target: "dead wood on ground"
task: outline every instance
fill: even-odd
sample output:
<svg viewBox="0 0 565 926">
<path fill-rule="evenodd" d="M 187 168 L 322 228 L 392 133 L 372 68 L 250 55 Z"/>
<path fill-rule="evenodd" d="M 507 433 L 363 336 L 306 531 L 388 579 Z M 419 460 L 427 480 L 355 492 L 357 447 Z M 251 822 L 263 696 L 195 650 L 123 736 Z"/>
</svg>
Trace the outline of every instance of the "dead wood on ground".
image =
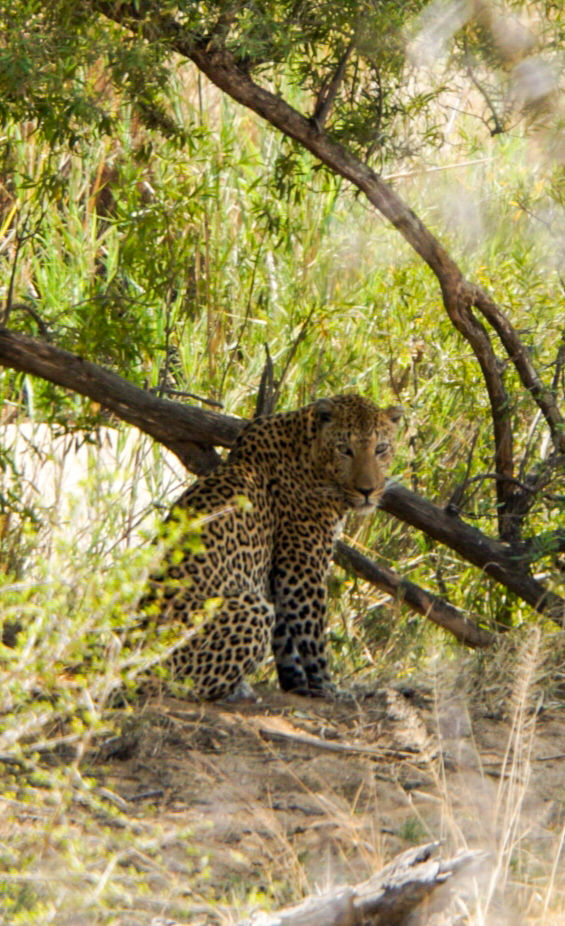
<svg viewBox="0 0 565 926">
<path fill-rule="evenodd" d="M 273 914 L 261 912 L 238 926 L 386 926 L 402 926 L 409 922 L 414 924 L 413 914 L 418 907 L 456 874 L 460 874 L 484 855 L 476 852 L 463 852 L 447 860 L 432 858 L 440 843 L 430 843 L 409 850 L 396 857 L 392 862 L 368 880 L 357 885 L 339 888 L 319 896 L 311 896 L 299 904 L 285 908 Z M 446 892 L 435 911 L 451 901 L 451 892 Z"/>
</svg>

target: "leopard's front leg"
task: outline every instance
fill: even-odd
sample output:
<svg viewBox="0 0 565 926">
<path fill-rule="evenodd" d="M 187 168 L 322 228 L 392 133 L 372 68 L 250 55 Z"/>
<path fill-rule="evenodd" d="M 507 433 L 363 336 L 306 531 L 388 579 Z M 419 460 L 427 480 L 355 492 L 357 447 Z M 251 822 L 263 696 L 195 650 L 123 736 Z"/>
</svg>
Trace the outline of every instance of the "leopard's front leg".
<svg viewBox="0 0 565 926">
<path fill-rule="evenodd" d="M 272 582 L 275 611 L 275 625 L 273 633 L 273 649 L 280 686 L 283 690 L 311 696 L 334 696 L 337 690 L 331 679 L 326 648 L 326 578 L 327 566 L 316 557 L 290 549 L 277 556 L 272 573 Z"/>
</svg>

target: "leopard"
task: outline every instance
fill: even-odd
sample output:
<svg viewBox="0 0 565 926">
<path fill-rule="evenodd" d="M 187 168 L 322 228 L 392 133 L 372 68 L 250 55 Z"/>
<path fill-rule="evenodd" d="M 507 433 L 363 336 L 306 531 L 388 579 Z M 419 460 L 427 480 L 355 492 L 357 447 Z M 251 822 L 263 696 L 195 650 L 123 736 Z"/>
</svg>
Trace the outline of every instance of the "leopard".
<svg viewBox="0 0 565 926">
<path fill-rule="evenodd" d="M 147 590 L 140 604 L 142 634 L 158 639 L 161 634 L 174 641 L 162 661 L 169 679 L 186 685 L 192 697 L 205 701 L 229 698 L 262 663 L 271 647 L 281 690 L 313 697 L 334 697 L 337 690 L 330 673 L 326 634 L 327 576 L 334 544 L 348 511 L 369 515 L 379 504 L 395 446 L 395 436 L 403 408 L 396 406 L 382 408 L 356 393 L 319 399 L 300 409 L 256 418 L 244 426 L 226 459 L 184 491 L 171 510 L 166 522 L 180 526 L 178 534 L 149 579 Z M 194 526 L 198 524 L 198 544 L 194 544 Z"/>
</svg>

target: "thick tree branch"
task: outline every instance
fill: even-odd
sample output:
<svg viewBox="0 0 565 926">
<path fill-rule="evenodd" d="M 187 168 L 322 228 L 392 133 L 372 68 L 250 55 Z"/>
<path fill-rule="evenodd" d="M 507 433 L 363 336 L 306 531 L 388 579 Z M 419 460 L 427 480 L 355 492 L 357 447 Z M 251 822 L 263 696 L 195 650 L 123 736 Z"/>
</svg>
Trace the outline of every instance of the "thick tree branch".
<svg viewBox="0 0 565 926">
<path fill-rule="evenodd" d="M 214 467 L 221 460 L 213 445 L 231 446 L 244 422 L 236 418 L 162 399 L 130 383 L 122 377 L 67 351 L 0 327 L 0 364 L 21 372 L 31 374 L 90 398 L 112 412 L 121 419 L 137 427 L 174 452 L 187 468 L 200 475 Z"/>
<path fill-rule="evenodd" d="M 537 611 L 544 614 L 561 626 L 565 626 L 565 600 L 539 583 L 528 571 L 529 555 L 535 556 L 535 547 L 529 547 L 524 543 L 505 543 L 492 539 L 476 528 L 464 522 L 455 514 L 442 508 L 401 486 L 394 484 L 387 487 L 381 501 L 380 508 L 421 530 L 429 536 L 456 551 L 462 558 L 480 568 L 489 576 L 508 588 Z"/>
</svg>

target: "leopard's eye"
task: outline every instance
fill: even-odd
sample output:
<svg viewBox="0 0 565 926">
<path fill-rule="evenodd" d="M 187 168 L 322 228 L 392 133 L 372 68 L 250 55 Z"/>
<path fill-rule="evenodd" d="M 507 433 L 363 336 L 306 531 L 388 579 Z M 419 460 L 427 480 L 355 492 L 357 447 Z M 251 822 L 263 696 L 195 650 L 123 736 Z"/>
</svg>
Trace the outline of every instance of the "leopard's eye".
<svg viewBox="0 0 565 926">
<path fill-rule="evenodd" d="M 342 444 L 337 444 L 337 449 L 340 454 L 344 456 L 353 457 L 353 452 L 350 446 L 344 443 L 340 443 Z"/>
<path fill-rule="evenodd" d="M 386 442 L 381 442 L 375 446 L 375 455 L 379 456 L 387 452 L 390 448 L 390 443 Z"/>
</svg>

